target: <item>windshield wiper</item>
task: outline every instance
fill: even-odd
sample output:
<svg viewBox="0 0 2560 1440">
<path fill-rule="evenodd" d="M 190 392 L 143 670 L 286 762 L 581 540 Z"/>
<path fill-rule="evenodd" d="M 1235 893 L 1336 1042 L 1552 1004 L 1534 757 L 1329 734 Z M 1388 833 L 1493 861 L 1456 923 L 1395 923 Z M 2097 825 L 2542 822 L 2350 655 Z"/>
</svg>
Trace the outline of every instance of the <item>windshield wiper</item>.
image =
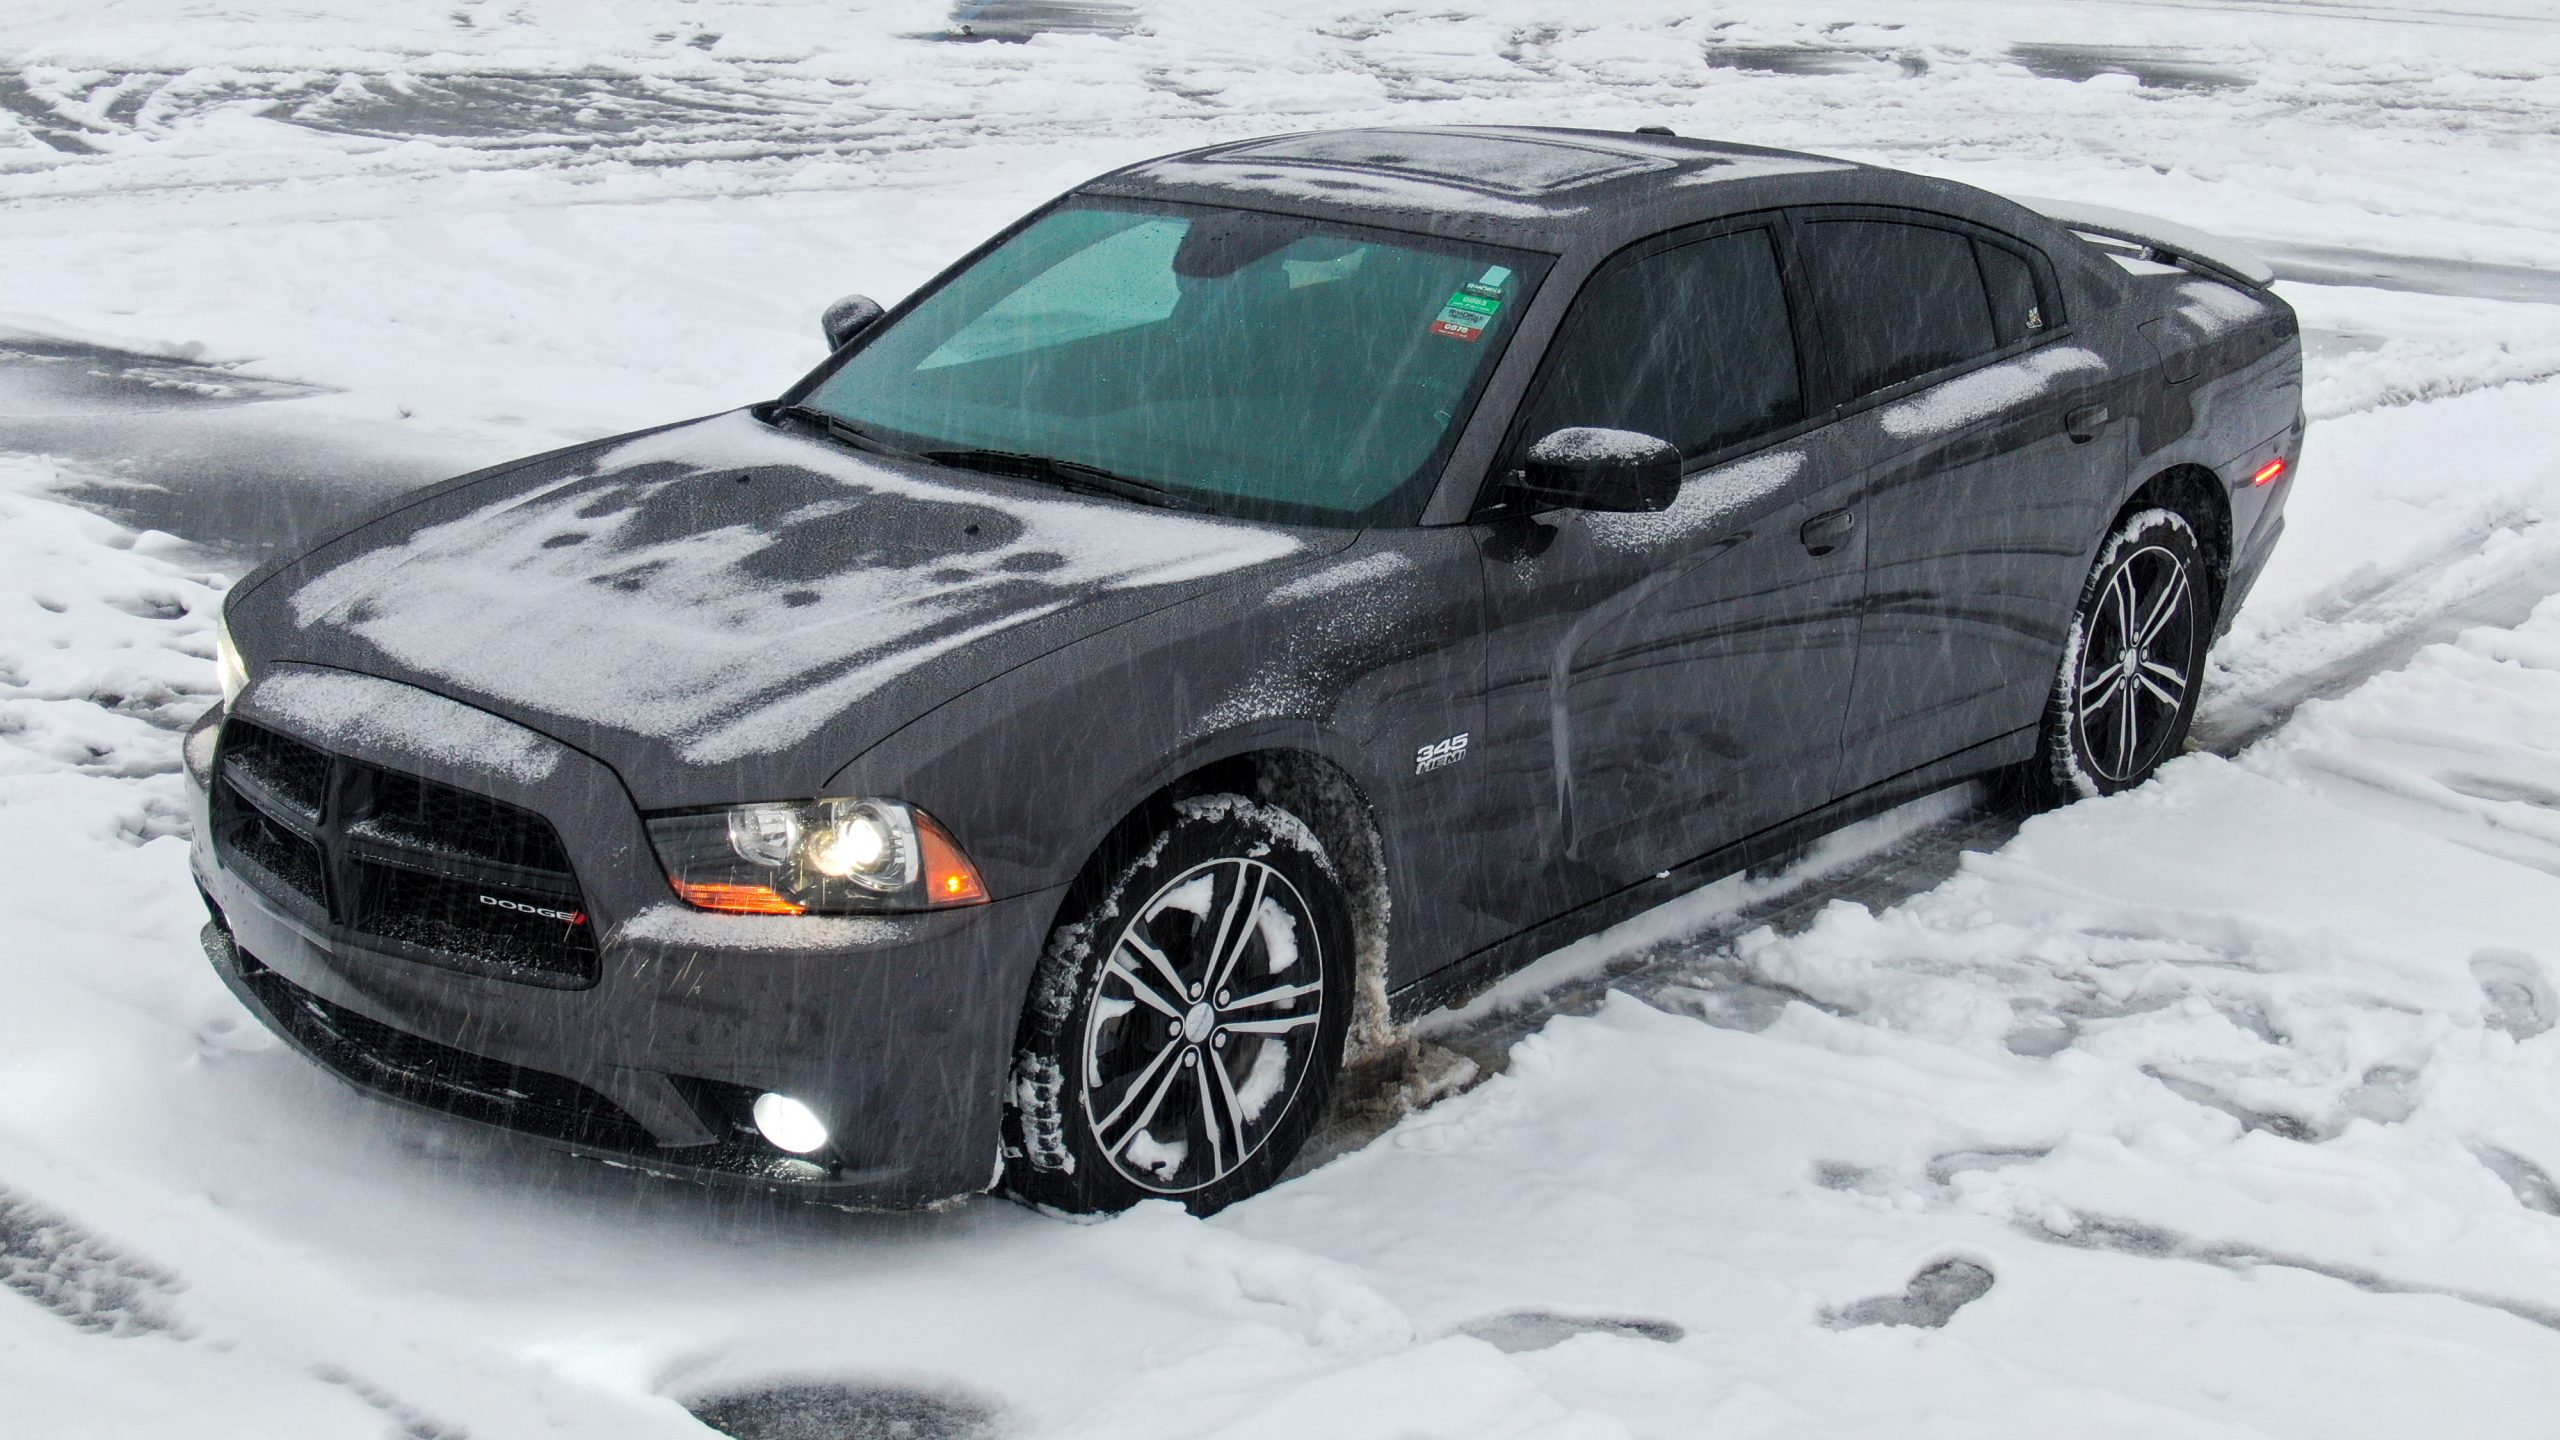
<svg viewBox="0 0 2560 1440">
<path fill-rule="evenodd" d="M 1008 477 L 1046 480 L 1068 490 L 1106 495 L 1169 508 L 1196 510 L 1203 508 L 1163 486 L 1078 461 L 1032 453 L 990 449 L 932 449 L 918 452 L 923 459 Z"/>
<path fill-rule="evenodd" d="M 804 404 L 796 404 L 777 408 L 773 413 L 778 416 L 793 418 L 817 427 L 830 436 L 875 452 L 897 455 L 912 454 L 851 423 L 829 413 Z"/>
</svg>

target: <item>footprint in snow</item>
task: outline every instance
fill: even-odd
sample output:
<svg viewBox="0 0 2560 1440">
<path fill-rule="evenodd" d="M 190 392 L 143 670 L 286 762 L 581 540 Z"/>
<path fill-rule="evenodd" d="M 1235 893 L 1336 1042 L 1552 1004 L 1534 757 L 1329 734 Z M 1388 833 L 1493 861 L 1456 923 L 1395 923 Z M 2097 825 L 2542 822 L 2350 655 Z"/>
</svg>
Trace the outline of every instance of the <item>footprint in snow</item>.
<svg viewBox="0 0 2560 1440">
<path fill-rule="evenodd" d="M 1881 1325 L 1942 1328 L 1959 1309 L 1989 1293 L 1995 1278 L 1987 1266 L 1961 1259 L 1946 1259 L 1921 1269 L 1900 1295 L 1865 1298 L 1836 1311 L 1825 1311 L 1822 1321 L 1826 1328 L 1842 1329 Z"/>
<path fill-rule="evenodd" d="M 995 1407 L 960 1394 L 893 1385 L 860 1383 L 794 1382 L 703 1396 L 686 1402 L 686 1408 L 709 1429 L 737 1440 L 992 1440 L 998 1433 Z"/>
<path fill-rule="evenodd" d="M 2551 1031 L 2560 1008 L 2541 964 L 2528 952 L 2500 947 L 2486 947 L 2474 953 L 2469 967 L 2488 1004 L 2487 1025 L 2521 1041 Z"/>
<path fill-rule="evenodd" d="M 1507 1354 L 1546 1349 L 1581 1334 L 1601 1334 L 1666 1343 L 1678 1342 L 1686 1332 L 1679 1325 L 1660 1319 L 1607 1316 L 1577 1316 L 1533 1309 L 1506 1312 L 1472 1321 L 1459 1327 L 1456 1332 L 1486 1341 Z"/>
</svg>

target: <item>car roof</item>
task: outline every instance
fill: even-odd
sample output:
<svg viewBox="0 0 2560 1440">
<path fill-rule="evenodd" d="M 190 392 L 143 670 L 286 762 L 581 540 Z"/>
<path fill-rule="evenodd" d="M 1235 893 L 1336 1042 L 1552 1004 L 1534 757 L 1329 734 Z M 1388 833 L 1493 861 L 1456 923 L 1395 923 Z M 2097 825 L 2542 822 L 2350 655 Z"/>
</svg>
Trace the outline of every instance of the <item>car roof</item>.
<svg viewBox="0 0 2560 1440">
<path fill-rule="evenodd" d="M 1080 187 L 1082 194 L 1221 205 L 1295 214 L 1562 254 L 1594 245 L 1606 250 L 1661 229 L 1775 206 L 1854 202 L 1929 208 L 2015 229 L 2020 208 L 1965 185 L 1813 154 L 1662 134 L 1540 127 L 1448 126 L 1314 131 L 1218 144 L 1132 164 Z"/>
</svg>

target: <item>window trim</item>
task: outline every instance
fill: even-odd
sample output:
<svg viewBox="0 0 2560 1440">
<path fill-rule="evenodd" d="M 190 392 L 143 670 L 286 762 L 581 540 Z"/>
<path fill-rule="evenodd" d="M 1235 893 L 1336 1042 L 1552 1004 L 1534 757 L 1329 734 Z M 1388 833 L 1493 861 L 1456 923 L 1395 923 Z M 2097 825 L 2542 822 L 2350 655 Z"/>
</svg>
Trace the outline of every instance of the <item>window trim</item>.
<svg viewBox="0 0 2560 1440">
<path fill-rule="evenodd" d="M 1869 204 L 1841 204 L 1790 207 L 1785 214 L 1791 244 L 1808 245 L 1805 228 L 1826 221 L 1882 221 L 1950 232 L 1976 243 L 1991 243 L 2026 260 L 2037 291 L 2039 307 L 2049 316 L 2045 327 L 2014 342 L 1875 391 L 1851 395 L 1837 370 L 1823 297 L 1813 294 L 1809 274 L 1799 261 L 1791 272 L 1804 290 L 1804 303 L 1819 330 L 1820 384 L 1829 403 L 1825 418 L 1836 420 L 1890 404 L 1982 368 L 2001 363 L 2065 338 L 2072 330 L 2069 312 L 2061 303 L 2059 283 L 2049 256 L 2031 242 L 1962 217 L 1905 206 Z M 1989 303 L 1989 285 L 1975 251 L 1975 269 Z"/>
<path fill-rule="evenodd" d="M 1813 348 L 1823 342 L 1788 230 L 1788 211 L 1774 208 L 1674 227 L 1628 243 L 1591 268 L 1562 311 L 1532 377 L 1519 396 L 1469 514 L 1468 523 L 1529 513 L 1538 509 L 1512 496 L 1511 484 L 1521 471 L 1524 452 L 1535 439 L 1525 429 L 1562 363 L 1561 345 L 1584 297 L 1631 266 L 1669 252 L 1748 231 L 1767 232 L 1795 345 L 1797 381 L 1805 412 L 1797 421 L 1683 460 L 1683 479 L 1800 437 L 1834 418 L 1823 402 L 1828 392 L 1828 379 L 1817 370 Z"/>
</svg>

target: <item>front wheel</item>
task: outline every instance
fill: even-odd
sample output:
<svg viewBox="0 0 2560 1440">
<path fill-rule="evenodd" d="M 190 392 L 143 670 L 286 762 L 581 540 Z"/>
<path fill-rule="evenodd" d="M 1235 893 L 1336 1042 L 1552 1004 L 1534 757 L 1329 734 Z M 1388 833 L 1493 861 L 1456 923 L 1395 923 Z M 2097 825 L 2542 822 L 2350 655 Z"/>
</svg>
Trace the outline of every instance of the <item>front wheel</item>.
<svg viewBox="0 0 2560 1440">
<path fill-rule="evenodd" d="M 1354 966 L 1348 910 L 1330 860 L 1309 828 L 1285 810 L 1223 793 L 1179 802 L 1152 830 L 1126 839 L 1081 881 L 1044 954 L 1021 1030 L 1009 1099 L 1005 1186 L 1017 1199 L 1073 1213 L 1115 1211 L 1149 1198 L 1171 1198 L 1204 1215 L 1265 1188 L 1280 1175 L 1324 1114 L 1347 1036 Z"/>
<path fill-rule="evenodd" d="M 2129 516 L 2110 534 L 2082 591 L 2046 715 L 2039 753 L 2027 776 L 2034 798 L 2049 803 L 2119 792 L 2141 783 L 2183 748 L 2195 711 L 2212 627 L 2211 584 L 2194 530 L 2183 516 L 2154 508 Z"/>
</svg>

